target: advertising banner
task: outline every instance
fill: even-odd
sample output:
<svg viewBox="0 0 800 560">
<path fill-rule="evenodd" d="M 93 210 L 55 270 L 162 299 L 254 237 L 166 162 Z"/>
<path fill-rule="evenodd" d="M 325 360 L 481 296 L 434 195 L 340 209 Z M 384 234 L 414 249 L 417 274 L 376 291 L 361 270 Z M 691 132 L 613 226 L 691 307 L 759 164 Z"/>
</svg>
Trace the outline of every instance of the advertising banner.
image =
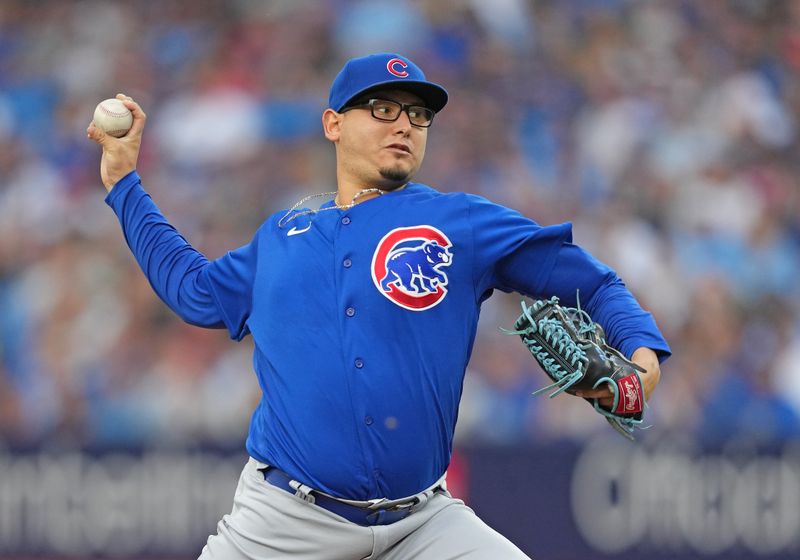
<svg viewBox="0 0 800 560">
<path fill-rule="evenodd" d="M 800 447 L 789 447 L 770 453 L 733 449 L 713 451 L 674 441 L 640 446 L 612 436 L 583 447 L 570 442 L 518 448 L 462 448 L 456 454 L 450 477 L 450 488 L 488 523 L 537 560 L 633 559 L 664 560 L 797 559 L 800 555 Z M 229 511 L 238 477 L 247 455 L 203 450 L 178 452 L 159 451 L 87 453 L 69 452 L 0 453 L 0 558 L 85 558 L 95 556 L 115 558 L 195 558 L 222 515 Z"/>
</svg>

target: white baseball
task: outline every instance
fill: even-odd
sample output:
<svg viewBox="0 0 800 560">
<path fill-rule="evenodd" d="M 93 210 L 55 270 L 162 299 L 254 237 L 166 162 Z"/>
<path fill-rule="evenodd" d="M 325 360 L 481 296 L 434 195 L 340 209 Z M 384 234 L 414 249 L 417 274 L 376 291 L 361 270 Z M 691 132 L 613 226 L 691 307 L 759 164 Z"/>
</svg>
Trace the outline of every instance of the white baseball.
<svg viewBox="0 0 800 560">
<path fill-rule="evenodd" d="M 98 104 L 94 112 L 93 122 L 96 126 L 110 135 L 116 137 L 124 136 L 132 126 L 133 118 L 131 111 L 118 99 L 113 98 L 102 101 Z"/>
</svg>

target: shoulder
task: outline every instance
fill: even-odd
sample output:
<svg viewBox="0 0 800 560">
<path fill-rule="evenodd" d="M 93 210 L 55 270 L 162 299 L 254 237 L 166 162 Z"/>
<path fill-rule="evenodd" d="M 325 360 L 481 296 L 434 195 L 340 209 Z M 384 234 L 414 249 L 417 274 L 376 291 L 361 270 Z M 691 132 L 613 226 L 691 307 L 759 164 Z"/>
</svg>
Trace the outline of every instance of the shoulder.
<svg viewBox="0 0 800 560">
<path fill-rule="evenodd" d="M 416 208 L 426 208 L 432 212 L 438 213 L 442 212 L 452 215 L 460 215 L 474 226 L 482 226 L 486 224 L 498 224 L 511 221 L 515 224 L 519 221 L 535 223 L 534 221 L 522 215 L 519 211 L 499 204 L 479 195 L 459 191 L 453 192 L 441 192 L 427 185 L 419 183 L 409 183 L 397 200 L 406 200 Z"/>
<path fill-rule="evenodd" d="M 473 205 L 483 205 L 501 209 L 512 210 L 483 196 L 462 191 L 442 192 L 430 186 L 420 183 L 409 183 L 405 189 L 408 193 L 421 197 L 436 198 Z"/>
<path fill-rule="evenodd" d="M 493 204 L 485 198 L 475 195 L 459 191 L 447 192 L 443 192 L 423 183 L 408 183 L 405 188 L 401 192 L 403 196 L 421 201 L 424 200 L 436 200 L 437 203 L 468 205 L 481 201 L 489 204 Z"/>
</svg>

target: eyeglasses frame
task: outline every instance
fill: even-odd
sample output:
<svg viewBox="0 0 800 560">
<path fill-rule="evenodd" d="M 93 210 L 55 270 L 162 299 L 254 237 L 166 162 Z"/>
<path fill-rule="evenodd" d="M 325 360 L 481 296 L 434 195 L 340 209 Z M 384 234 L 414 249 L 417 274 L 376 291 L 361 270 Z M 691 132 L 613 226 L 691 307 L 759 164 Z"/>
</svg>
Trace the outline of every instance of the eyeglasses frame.
<svg viewBox="0 0 800 560">
<path fill-rule="evenodd" d="M 395 122 L 399 119 L 401 114 L 405 112 L 409 119 L 410 125 L 420 128 L 429 128 L 432 124 L 436 113 L 431 109 L 422 105 L 416 104 L 404 104 L 391 99 L 377 98 L 373 98 L 364 102 L 346 106 L 339 112 L 344 113 L 352 109 L 363 108 L 369 107 L 372 117 L 382 122 Z M 374 112 L 374 103 L 378 101 L 388 102 L 400 105 L 400 110 L 394 119 L 389 119 L 376 116 Z M 409 112 L 410 108 L 417 108 L 426 110 L 431 112 L 430 122 L 426 125 L 420 125 L 412 122 Z"/>
</svg>

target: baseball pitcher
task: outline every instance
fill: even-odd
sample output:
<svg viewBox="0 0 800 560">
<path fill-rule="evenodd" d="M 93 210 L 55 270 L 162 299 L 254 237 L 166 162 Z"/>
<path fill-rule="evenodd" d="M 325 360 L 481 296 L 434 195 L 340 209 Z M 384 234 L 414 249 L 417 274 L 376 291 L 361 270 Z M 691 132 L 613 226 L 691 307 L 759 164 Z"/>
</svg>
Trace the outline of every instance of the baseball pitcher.
<svg viewBox="0 0 800 560">
<path fill-rule="evenodd" d="M 479 519 L 470 508 L 447 492 L 445 483 L 465 371 L 474 342 L 481 304 L 497 289 L 574 305 L 579 292 L 582 308 L 604 329 L 607 342 L 639 368 L 643 399 L 648 399 L 660 377 L 660 364 L 671 352 L 650 314 L 643 310 L 615 273 L 572 242 L 570 224 L 542 226 L 515 211 L 470 194 L 441 192 L 412 180 L 423 162 L 429 130 L 449 95 L 408 58 L 391 52 L 350 59 L 333 81 L 321 126 L 336 152 L 336 191 L 308 197 L 267 219 L 247 244 L 211 262 L 192 247 L 166 220 L 143 187 L 136 166 L 146 115 L 131 97 L 118 96 L 133 114 L 133 127 L 119 139 L 90 124 L 87 136 L 102 146 L 101 179 L 109 192 L 106 201 L 119 218 L 127 243 L 159 296 L 185 321 L 206 328 L 225 328 L 235 341 L 251 335 L 255 341 L 254 369 L 264 395 L 252 416 L 246 447 L 251 458 L 243 469 L 230 514 L 224 516 L 199 557 L 203 559 L 411 560 L 528 558 L 522 551 Z M 610 384 L 574 392 L 609 408 L 615 396 Z M 319 206 L 316 196 L 331 199 Z"/>
</svg>

